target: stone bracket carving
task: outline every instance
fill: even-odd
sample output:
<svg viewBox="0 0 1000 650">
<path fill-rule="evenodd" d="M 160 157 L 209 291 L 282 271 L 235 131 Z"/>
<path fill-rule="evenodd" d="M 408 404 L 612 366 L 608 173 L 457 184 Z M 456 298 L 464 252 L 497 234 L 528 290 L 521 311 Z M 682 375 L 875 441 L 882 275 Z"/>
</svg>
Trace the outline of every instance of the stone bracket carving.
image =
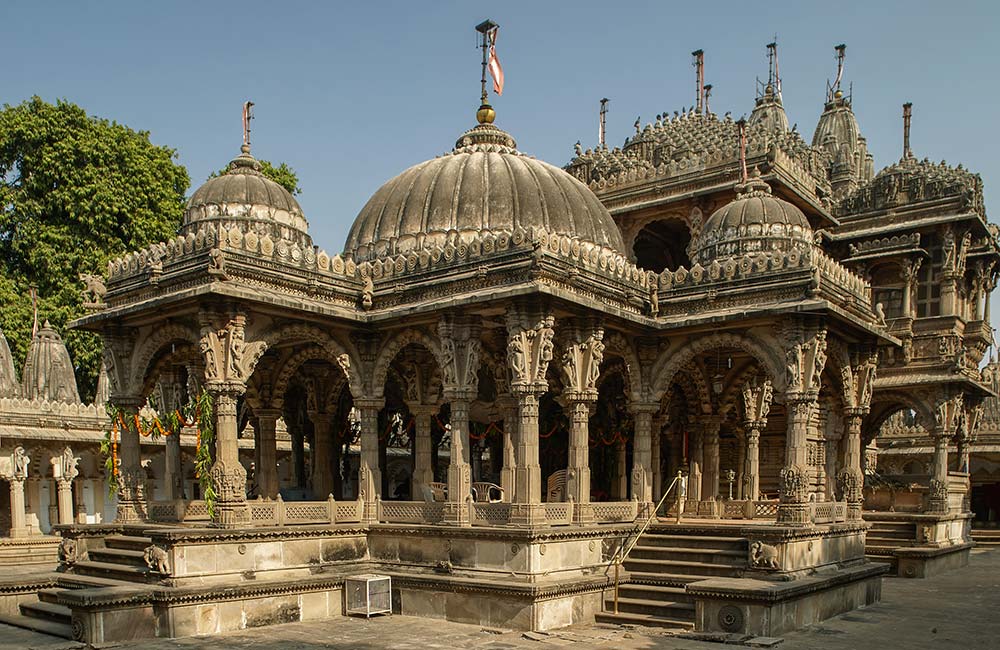
<svg viewBox="0 0 1000 650">
<path fill-rule="evenodd" d="M 554 316 L 544 315 L 532 321 L 514 312 L 508 312 L 508 335 L 507 358 L 513 376 L 512 386 L 519 389 L 546 385 L 546 373 L 553 356 Z"/>
<path fill-rule="evenodd" d="M 244 385 L 252 373 L 257 362 L 267 349 L 267 343 L 263 341 L 246 342 L 245 337 L 246 315 L 238 312 L 222 327 L 217 329 L 207 322 L 202 325 L 200 346 L 205 362 L 205 376 L 208 381 L 219 382 L 232 382 Z"/>
<path fill-rule="evenodd" d="M 786 375 L 786 386 L 789 393 L 819 392 L 821 379 L 827 358 L 827 332 L 825 327 L 803 327 L 800 323 L 785 325 L 782 338 L 788 343 L 785 349 Z"/>
<path fill-rule="evenodd" d="M 480 367 L 481 344 L 480 337 L 481 324 L 460 318 L 445 316 L 439 322 L 438 327 L 441 349 L 441 365 L 443 386 L 446 391 L 462 391 L 474 396 L 478 388 L 478 374 Z"/>
<path fill-rule="evenodd" d="M 576 331 L 570 341 L 566 343 L 560 368 L 562 372 L 565 390 L 568 396 L 581 398 L 590 397 L 596 399 L 597 393 L 597 382 L 600 375 L 600 366 L 603 360 L 605 346 L 603 341 L 604 331 L 602 327 L 594 327 L 587 331 Z"/>
<path fill-rule="evenodd" d="M 764 379 L 761 383 L 755 379 L 745 382 L 742 391 L 745 421 L 749 423 L 760 423 L 759 428 L 763 428 L 766 424 L 773 396 L 773 388 L 770 379 Z"/>
</svg>

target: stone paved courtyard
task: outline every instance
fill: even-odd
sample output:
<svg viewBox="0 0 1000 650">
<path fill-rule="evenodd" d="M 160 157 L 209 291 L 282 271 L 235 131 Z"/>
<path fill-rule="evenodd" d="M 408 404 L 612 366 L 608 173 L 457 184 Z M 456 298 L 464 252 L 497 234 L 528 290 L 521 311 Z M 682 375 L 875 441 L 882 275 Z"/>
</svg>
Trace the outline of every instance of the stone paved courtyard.
<svg viewBox="0 0 1000 650">
<path fill-rule="evenodd" d="M 818 648 L 833 650 L 954 649 L 996 648 L 1000 630 L 1000 551 L 974 551 L 970 566 L 926 580 L 885 579 L 882 603 L 785 636 L 777 646 L 785 650 L 812 650 Z M 107 647 L 149 650 L 235 650 L 265 648 L 292 650 L 339 648 L 356 650 L 445 648 L 495 650 L 543 650 L 562 647 L 578 650 L 601 648 L 631 649 L 700 650 L 727 647 L 720 644 L 683 639 L 650 629 L 625 629 L 601 626 L 575 627 L 549 634 L 485 631 L 481 627 L 412 617 L 394 616 L 369 619 L 344 618 L 318 623 L 296 623 L 225 635 L 138 642 Z M 82 648 L 83 645 L 0 625 L 0 650 L 57 650 Z"/>
</svg>

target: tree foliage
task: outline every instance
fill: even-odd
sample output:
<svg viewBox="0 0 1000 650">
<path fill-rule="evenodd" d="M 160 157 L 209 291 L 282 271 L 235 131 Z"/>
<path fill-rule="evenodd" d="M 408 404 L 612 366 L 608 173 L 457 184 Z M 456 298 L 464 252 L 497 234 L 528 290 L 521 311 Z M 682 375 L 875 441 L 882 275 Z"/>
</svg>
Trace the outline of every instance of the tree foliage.
<svg viewBox="0 0 1000 650">
<path fill-rule="evenodd" d="M 109 259 L 174 235 L 181 221 L 189 179 L 186 169 L 175 162 L 175 150 L 150 143 L 149 133 L 87 115 L 82 108 L 62 100 L 53 105 L 35 97 L 17 106 L 4 105 L 0 113 L 0 323 L 16 359 L 24 359 L 30 342 L 32 315 L 29 286 L 38 286 L 40 321 L 48 320 L 62 332 L 76 367 L 81 397 L 92 398 L 100 365 L 100 341 L 96 335 L 65 329 L 66 322 L 82 314 L 79 273 L 105 274 Z"/>
<path fill-rule="evenodd" d="M 297 174 L 290 166 L 283 162 L 276 166 L 269 161 L 265 160 L 257 160 L 261 166 L 260 170 L 263 175 L 279 184 L 283 187 L 291 194 L 295 196 L 301 193 L 301 189 L 298 184 L 299 180 Z M 227 172 L 228 168 L 225 168 L 209 175 L 209 179 L 217 177 Z"/>
</svg>

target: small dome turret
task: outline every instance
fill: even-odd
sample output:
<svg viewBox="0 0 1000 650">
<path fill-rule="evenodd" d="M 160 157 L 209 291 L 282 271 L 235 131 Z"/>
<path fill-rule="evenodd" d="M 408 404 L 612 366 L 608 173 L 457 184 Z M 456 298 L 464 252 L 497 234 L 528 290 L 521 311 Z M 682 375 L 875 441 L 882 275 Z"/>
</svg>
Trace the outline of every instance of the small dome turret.
<svg viewBox="0 0 1000 650">
<path fill-rule="evenodd" d="M 22 393 L 26 399 L 75 403 L 80 401 L 73 365 L 67 349 L 58 333 L 46 321 L 33 338 L 30 346 L 22 375 L 23 379 Z"/>
<path fill-rule="evenodd" d="M 792 204 L 772 195 L 769 185 L 755 175 L 744 184 L 737 186 L 737 199 L 715 211 L 705 223 L 698 241 L 693 261 L 706 265 L 714 260 L 734 256 L 773 251 L 808 250 L 813 246 L 813 231 L 802 211 Z"/>
<path fill-rule="evenodd" d="M 757 98 L 755 106 L 748 120 L 748 126 L 760 125 L 769 131 L 789 131 L 789 122 L 780 97 L 771 83 L 764 87 L 764 92 Z"/>
<path fill-rule="evenodd" d="M 185 209 L 181 233 L 195 232 L 207 222 L 221 222 L 228 228 L 236 227 L 243 232 L 253 231 L 260 235 L 269 234 L 272 238 L 296 241 L 307 248 L 312 245 L 307 222 L 298 203 L 288 190 L 262 173 L 260 163 L 251 155 L 249 145 L 243 145 L 240 155 L 231 161 L 226 172 L 207 181 L 192 194 Z"/>
</svg>

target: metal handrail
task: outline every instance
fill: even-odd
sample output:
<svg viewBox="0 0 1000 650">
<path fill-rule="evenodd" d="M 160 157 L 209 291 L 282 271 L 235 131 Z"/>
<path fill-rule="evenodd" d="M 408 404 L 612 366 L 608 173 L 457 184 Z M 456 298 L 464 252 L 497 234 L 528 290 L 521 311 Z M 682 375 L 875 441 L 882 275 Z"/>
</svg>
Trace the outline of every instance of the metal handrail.
<svg viewBox="0 0 1000 650">
<path fill-rule="evenodd" d="M 674 488 L 684 484 L 683 472 L 679 470 L 658 503 L 653 509 L 631 543 L 627 545 L 623 543 L 618 549 L 612 561 L 614 565 L 614 613 L 618 614 L 619 590 L 619 574 L 621 566 L 647 529 Z M 676 523 L 681 523 L 682 505 L 682 495 L 679 488 L 676 492 Z"/>
</svg>

